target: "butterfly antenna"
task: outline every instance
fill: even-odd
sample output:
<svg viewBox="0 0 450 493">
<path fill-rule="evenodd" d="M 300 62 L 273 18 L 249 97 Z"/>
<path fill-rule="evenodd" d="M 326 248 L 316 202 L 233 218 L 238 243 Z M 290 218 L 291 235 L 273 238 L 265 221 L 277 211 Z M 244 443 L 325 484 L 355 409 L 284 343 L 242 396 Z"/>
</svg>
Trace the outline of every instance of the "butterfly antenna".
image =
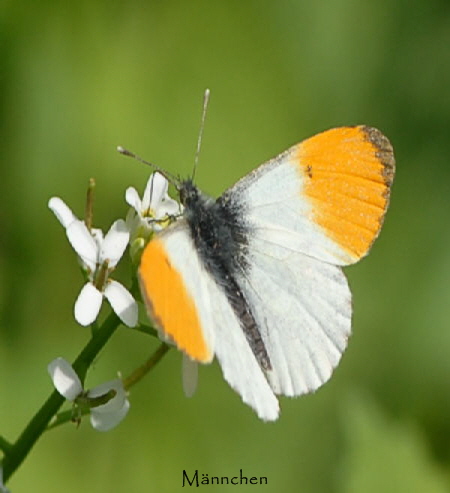
<svg viewBox="0 0 450 493">
<path fill-rule="evenodd" d="M 132 152 L 126 149 L 121 146 L 117 146 L 117 151 L 122 154 L 126 156 L 130 157 L 142 163 L 151 167 L 160 173 L 171 183 L 178 188 L 180 184 L 180 180 L 176 177 L 170 173 L 156 165 L 145 160 L 139 156 Z"/>
<path fill-rule="evenodd" d="M 198 164 L 204 128 L 206 116 L 210 93 L 210 89 L 206 89 L 204 94 L 203 107 L 201 122 L 198 139 L 197 144 L 192 175 L 192 181 L 194 181 L 196 169 Z"/>
</svg>

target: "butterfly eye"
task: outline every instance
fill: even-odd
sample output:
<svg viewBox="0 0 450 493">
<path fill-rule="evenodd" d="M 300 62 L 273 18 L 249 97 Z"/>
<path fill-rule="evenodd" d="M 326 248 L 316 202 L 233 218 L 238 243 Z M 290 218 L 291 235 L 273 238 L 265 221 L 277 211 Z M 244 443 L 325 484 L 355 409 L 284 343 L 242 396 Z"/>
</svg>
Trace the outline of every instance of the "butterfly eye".
<svg viewBox="0 0 450 493">
<path fill-rule="evenodd" d="M 199 196 L 199 192 L 195 185 L 189 180 L 184 181 L 179 189 L 180 199 L 181 203 L 185 206 L 193 203 L 197 200 Z"/>
</svg>

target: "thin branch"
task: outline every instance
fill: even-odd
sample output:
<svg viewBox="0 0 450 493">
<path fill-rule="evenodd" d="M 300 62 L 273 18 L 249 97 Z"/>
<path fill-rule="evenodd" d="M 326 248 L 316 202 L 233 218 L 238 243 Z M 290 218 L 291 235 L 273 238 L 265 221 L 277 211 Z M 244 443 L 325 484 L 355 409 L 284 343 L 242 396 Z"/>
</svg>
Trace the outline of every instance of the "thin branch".
<svg viewBox="0 0 450 493">
<path fill-rule="evenodd" d="M 163 342 L 147 361 L 133 372 L 129 377 L 123 379 L 123 383 L 125 390 L 127 390 L 141 379 L 155 367 L 168 351 L 171 347 L 164 343 Z M 73 422 L 73 410 L 66 410 L 68 411 L 63 411 L 55 415 L 47 426 L 46 431 L 48 431 L 68 422 Z M 81 416 L 89 415 L 89 409 L 87 408 L 81 410 Z"/>
<path fill-rule="evenodd" d="M 50 421 L 57 412 L 66 399 L 55 390 L 46 401 L 30 421 L 14 444 L 8 450 L 3 460 L 3 478 L 5 483 L 16 470 L 24 460 L 34 445 L 46 429 Z M 111 313 L 89 341 L 74 362 L 73 367 L 82 382 L 84 381 L 87 371 L 93 361 L 117 328 L 120 322 L 117 316 L 113 313 Z"/>
<path fill-rule="evenodd" d="M 132 328 L 132 329 L 146 334 L 154 337 L 159 338 L 158 333 L 156 329 L 148 325 L 142 324 L 140 324 L 136 326 Z"/>
<path fill-rule="evenodd" d="M 93 214 L 94 192 L 96 183 L 94 178 L 90 178 L 88 187 L 87 191 L 85 211 L 85 223 L 90 232 L 92 228 L 93 218 Z"/>
<path fill-rule="evenodd" d="M 127 390 L 134 385 L 144 377 L 147 373 L 153 369 L 156 365 L 164 356 L 170 348 L 169 344 L 162 343 L 158 348 L 152 355 L 143 365 L 136 369 L 133 373 L 123 380 L 123 384 L 126 391 Z"/>
<path fill-rule="evenodd" d="M 48 431 L 66 423 L 70 422 L 74 423 L 74 417 L 73 410 L 71 409 L 66 411 L 61 412 L 54 416 L 47 427 L 45 431 Z M 89 408 L 79 409 L 80 413 L 79 417 L 89 414 Z"/>
<path fill-rule="evenodd" d="M 8 453 L 8 451 L 12 448 L 12 444 L 4 438 L 5 437 L 0 436 L 0 450 L 4 452 L 4 454 Z"/>
</svg>

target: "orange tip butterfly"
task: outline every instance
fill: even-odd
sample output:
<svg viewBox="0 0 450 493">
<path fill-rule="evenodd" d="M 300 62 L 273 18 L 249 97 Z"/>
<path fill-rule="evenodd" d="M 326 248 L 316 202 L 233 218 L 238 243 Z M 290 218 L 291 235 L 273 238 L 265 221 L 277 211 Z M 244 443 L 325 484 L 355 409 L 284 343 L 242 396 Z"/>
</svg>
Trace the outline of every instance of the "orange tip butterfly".
<svg viewBox="0 0 450 493">
<path fill-rule="evenodd" d="M 226 381 L 264 421 L 277 420 L 279 413 L 278 395 L 297 396 L 314 391 L 328 380 L 346 348 L 351 331 L 351 292 L 340 266 L 353 264 L 366 255 L 380 231 L 388 204 L 395 167 L 392 145 L 379 130 L 366 126 L 346 126 L 325 131 L 294 146 L 249 173 L 217 199 L 206 196 L 188 179 L 177 184 L 184 211 L 182 216 L 152 239 L 144 249 L 139 269 L 141 290 L 150 316 L 160 331 L 193 361 L 207 364 L 217 357 Z"/>
</svg>

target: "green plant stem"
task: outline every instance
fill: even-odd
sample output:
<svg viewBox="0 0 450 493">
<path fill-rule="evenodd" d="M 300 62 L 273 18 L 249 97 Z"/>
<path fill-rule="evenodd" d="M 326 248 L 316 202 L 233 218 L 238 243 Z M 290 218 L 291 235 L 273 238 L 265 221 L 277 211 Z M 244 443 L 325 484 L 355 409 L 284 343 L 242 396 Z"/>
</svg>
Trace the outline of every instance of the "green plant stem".
<svg viewBox="0 0 450 493">
<path fill-rule="evenodd" d="M 60 412 L 56 415 L 54 417 L 49 424 L 46 429 L 46 431 L 48 431 L 61 425 L 69 422 L 73 422 L 73 416 L 74 418 L 73 409 L 69 410 Z M 90 411 L 88 409 L 87 409 L 80 410 L 81 414 L 79 415 L 83 416 L 87 415 Z"/>
<path fill-rule="evenodd" d="M 7 441 L 4 437 L 0 436 L 0 450 L 4 452 L 5 453 L 12 448 L 12 444 Z"/>
<path fill-rule="evenodd" d="M 140 324 L 135 327 L 132 329 L 146 334 L 159 339 L 157 330 L 150 326 L 142 324 Z"/>
<path fill-rule="evenodd" d="M 16 441 L 5 451 L 5 455 L 3 461 L 3 478 L 5 483 L 22 463 L 36 442 L 46 429 L 51 420 L 66 399 L 55 390 L 46 401 L 30 421 Z M 115 314 L 111 313 L 95 333 L 81 352 L 74 362 L 73 367 L 82 382 L 84 382 L 87 371 L 95 358 L 117 328 L 120 322 Z"/>
<path fill-rule="evenodd" d="M 123 380 L 124 389 L 127 390 L 132 386 L 142 379 L 149 371 L 153 369 L 156 364 L 160 361 L 170 348 L 170 346 L 163 342 L 158 348 L 143 365 L 136 369 L 133 373 Z"/>
<path fill-rule="evenodd" d="M 88 187 L 87 192 L 85 212 L 85 223 L 90 232 L 92 228 L 93 216 L 94 191 L 96 184 L 94 178 L 90 178 Z"/>
<path fill-rule="evenodd" d="M 128 390 L 154 368 L 168 351 L 171 347 L 164 343 L 163 342 L 145 363 L 135 370 L 127 377 L 123 381 L 124 388 Z M 73 421 L 73 410 L 62 411 L 55 415 L 45 430 L 48 431 L 59 426 L 67 423 Z M 88 408 L 80 410 L 80 416 L 84 416 L 90 413 Z M 148 329 L 142 332 L 149 334 Z"/>
</svg>

